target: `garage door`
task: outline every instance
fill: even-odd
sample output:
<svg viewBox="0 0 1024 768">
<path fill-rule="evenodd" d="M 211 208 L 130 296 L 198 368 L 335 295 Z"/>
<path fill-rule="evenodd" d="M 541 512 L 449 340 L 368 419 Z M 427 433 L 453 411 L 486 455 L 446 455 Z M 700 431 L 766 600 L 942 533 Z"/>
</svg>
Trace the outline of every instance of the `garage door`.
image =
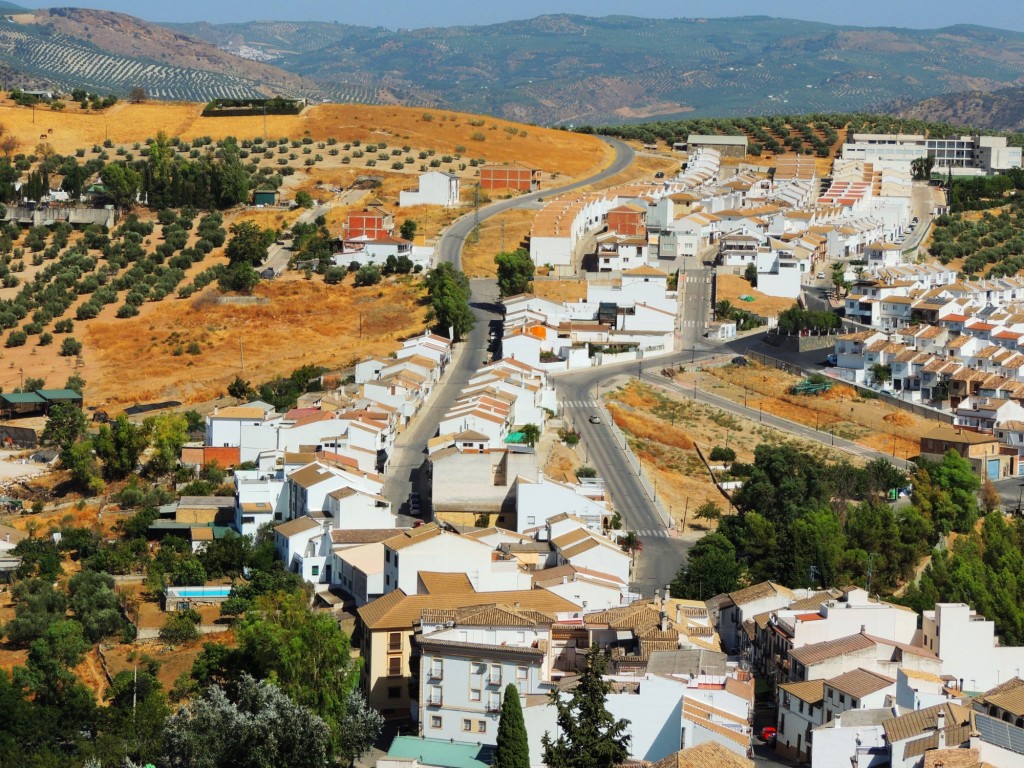
<svg viewBox="0 0 1024 768">
<path fill-rule="evenodd" d="M 994 480 L 999 479 L 1000 475 L 1000 464 L 999 459 L 989 459 L 987 462 L 987 472 L 988 478 Z"/>
</svg>

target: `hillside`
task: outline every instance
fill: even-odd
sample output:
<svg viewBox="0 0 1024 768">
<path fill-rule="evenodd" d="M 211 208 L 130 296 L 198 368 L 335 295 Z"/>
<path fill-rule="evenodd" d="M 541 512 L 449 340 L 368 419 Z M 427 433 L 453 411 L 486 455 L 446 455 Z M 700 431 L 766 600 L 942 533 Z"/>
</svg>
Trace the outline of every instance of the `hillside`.
<svg viewBox="0 0 1024 768">
<path fill-rule="evenodd" d="M 332 100 L 438 106 L 546 124 L 617 123 L 682 116 L 729 116 L 865 110 L 884 103 L 968 90 L 994 90 L 1024 83 L 1024 34 L 966 25 L 934 30 L 847 27 L 767 17 L 712 19 L 656 19 L 553 15 L 486 26 L 393 30 L 326 23 L 259 22 L 225 25 L 191 24 L 172 27 L 244 56 L 260 59 L 315 81 Z"/>
<path fill-rule="evenodd" d="M 975 91 L 937 96 L 914 103 L 898 105 L 894 109 L 895 113 L 906 118 L 930 121 L 940 121 L 1001 131 L 1024 131 L 1024 87 L 1012 87 L 989 92 Z"/>
<path fill-rule="evenodd" d="M 240 97 L 279 94 L 318 95 L 317 86 L 301 77 L 266 64 L 238 57 L 200 40 L 124 14 L 83 9 L 55 8 L 0 17 L 0 64 L 12 73 L 5 81 L 12 85 L 45 85 L 66 91 L 76 87 L 126 96 L 133 87 L 143 87 L 151 98 L 204 101 L 216 97 Z"/>
</svg>

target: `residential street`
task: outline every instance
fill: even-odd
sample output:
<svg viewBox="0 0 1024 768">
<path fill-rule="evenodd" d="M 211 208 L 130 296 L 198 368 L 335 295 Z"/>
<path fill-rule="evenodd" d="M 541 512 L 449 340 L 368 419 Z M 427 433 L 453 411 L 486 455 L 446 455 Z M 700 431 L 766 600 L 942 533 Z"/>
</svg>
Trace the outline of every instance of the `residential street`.
<svg viewBox="0 0 1024 768">
<path fill-rule="evenodd" d="M 403 513 L 408 512 L 408 499 L 415 483 L 418 490 L 425 485 L 420 470 L 424 466 L 426 442 L 436 435 L 440 420 L 476 370 L 489 359 L 488 332 L 490 321 L 500 318 L 496 280 L 476 279 L 471 281 L 472 303 L 477 322 L 466 341 L 455 345 L 452 363 L 441 384 L 425 407 L 415 415 L 409 428 L 397 439 L 390 471 L 385 480 L 384 493 L 395 509 Z M 462 247 L 477 221 L 483 221 L 508 209 L 534 206 L 540 197 L 555 195 L 607 179 L 628 167 L 632 161 L 633 151 L 624 143 L 614 139 L 604 139 L 615 149 L 616 155 L 612 163 L 598 174 L 559 188 L 543 190 L 497 202 L 481 208 L 478 214 L 469 213 L 453 223 L 442 236 L 436 248 L 438 262 L 447 261 L 460 268 Z M 420 492 L 425 503 L 429 495 Z"/>
</svg>

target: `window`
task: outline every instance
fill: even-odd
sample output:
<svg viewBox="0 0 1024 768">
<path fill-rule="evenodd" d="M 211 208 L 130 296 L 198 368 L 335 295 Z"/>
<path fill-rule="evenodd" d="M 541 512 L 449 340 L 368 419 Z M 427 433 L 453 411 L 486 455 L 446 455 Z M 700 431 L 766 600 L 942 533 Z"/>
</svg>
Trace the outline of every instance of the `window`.
<svg viewBox="0 0 1024 768">
<path fill-rule="evenodd" d="M 435 716 L 431 716 L 430 723 L 431 728 L 438 729 L 442 728 L 442 720 L 441 716 Z"/>
<path fill-rule="evenodd" d="M 394 677 L 402 675 L 402 657 L 388 657 L 388 676 Z"/>
<path fill-rule="evenodd" d="M 839 697 L 839 703 L 841 704 L 845 704 L 845 694 L 841 693 Z"/>
<path fill-rule="evenodd" d="M 387 699 L 397 699 L 401 697 L 401 686 L 389 686 L 387 689 Z"/>
<path fill-rule="evenodd" d="M 471 688 L 469 696 L 470 701 L 481 701 L 481 689 L 477 688 L 475 689 Z"/>
<path fill-rule="evenodd" d="M 311 566 L 311 575 L 314 576 L 319 576 L 320 574 L 320 566 L 316 565 L 312 565 L 314 566 Z"/>
<path fill-rule="evenodd" d="M 516 676 L 517 681 L 524 681 L 528 679 L 528 673 L 529 671 L 527 667 L 517 667 Z"/>
<path fill-rule="evenodd" d="M 804 710 L 804 703 L 801 699 L 799 702 L 798 710 L 800 714 L 803 714 Z"/>
<path fill-rule="evenodd" d="M 463 719 L 462 724 L 462 728 L 463 732 L 472 732 L 472 721 L 469 719 Z"/>
<path fill-rule="evenodd" d="M 485 733 L 487 726 L 487 722 L 484 720 L 478 720 L 477 723 L 477 733 Z"/>
<path fill-rule="evenodd" d="M 393 652 L 402 650 L 402 641 L 400 632 L 389 632 L 388 650 Z"/>
</svg>

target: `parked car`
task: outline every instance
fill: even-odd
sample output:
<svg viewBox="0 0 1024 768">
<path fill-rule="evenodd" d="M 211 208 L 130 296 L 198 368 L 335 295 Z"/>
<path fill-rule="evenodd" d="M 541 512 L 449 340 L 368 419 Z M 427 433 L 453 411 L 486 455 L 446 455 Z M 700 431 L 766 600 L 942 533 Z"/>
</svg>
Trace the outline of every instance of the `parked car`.
<svg viewBox="0 0 1024 768">
<path fill-rule="evenodd" d="M 742 366 L 748 366 L 748 360 L 743 356 L 737 356 L 732 359 L 731 362 L 733 365 Z"/>
<path fill-rule="evenodd" d="M 837 366 L 838 362 L 837 355 L 833 353 L 828 355 L 826 359 L 826 364 L 833 367 Z"/>
<path fill-rule="evenodd" d="M 588 420 L 592 424 L 600 424 L 601 422 L 600 416 L 596 414 L 590 416 Z"/>
<path fill-rule="evenodd" d="M 825 279 L 825 273 L 823 272 L 818 272 L 816 276 L 818 280 Z"/>
<path fill-rule="evenodd" d="M 654 178 L 659 179 L 664 178 L 664 172 L 660 171 L 656 172 Z"/>
<path fill-rule="evenodd" d="M 774 746 L 777 739 L 777 728 L 770 726 L 766 726 L 761 730 L 760 737 L 763 742 L 769 746 Z"/>
</svg>

